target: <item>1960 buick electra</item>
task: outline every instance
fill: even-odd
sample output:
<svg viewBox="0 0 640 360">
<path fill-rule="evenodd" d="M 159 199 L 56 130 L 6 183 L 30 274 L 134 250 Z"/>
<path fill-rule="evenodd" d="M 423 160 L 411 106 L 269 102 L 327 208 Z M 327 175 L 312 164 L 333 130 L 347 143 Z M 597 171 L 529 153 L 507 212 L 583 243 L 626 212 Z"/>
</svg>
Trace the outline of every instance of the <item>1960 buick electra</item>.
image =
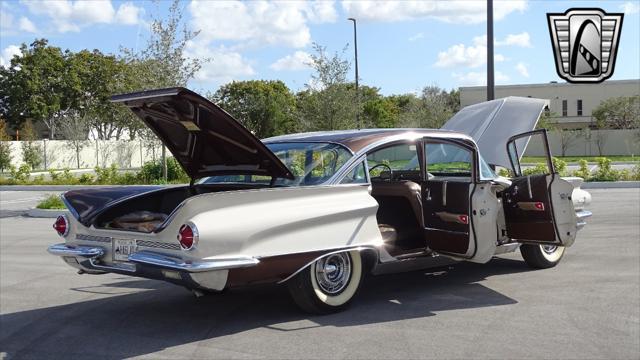
<svg viewBox="0 0 640 360">
<path fill-rule="evenodd" d="M 389 264 L 441 259 L 486 263 L 495 255 L 519 250 L 528 266 L 547 269 L 558 264 L 591 213 L 585 209 L 591 196 L 580 188 L 581 178 L 562 179 L 553 168 L 545 130 L 533 130 L 546 104 L 546 100 L 510 97 L 466 107 L 447 122 L 443 129 L 373 129 L 292 134 L 259 140 L 221 108 L 187 89 L 173 88 L 115 96 L 112 101 L 123 103 L 157 134 L 192 179 L 189 185 L 174 187 L 121 187 L 68 191 L 62 196 L 71 215 L 58 217 L 53 227 L 65 242 L 50 246 L 49 253 L 60 256 L 67 264 L 86 274 L 114 273 L 163 280 L 184 286 L 198 295 L 250 284 L 286 283 L 295 302 L 307 312 L 324 313 L 339 311 L 351 302 L 366 274 L 378 273 Z M 519 160 L 532 137 L 540 137 L 535 143 L 546 150 L 548 174 L 524 176 Z M 494 171 L 499 167 L 509 169 L 513 178 L 499 177 Z"/>
</svg>

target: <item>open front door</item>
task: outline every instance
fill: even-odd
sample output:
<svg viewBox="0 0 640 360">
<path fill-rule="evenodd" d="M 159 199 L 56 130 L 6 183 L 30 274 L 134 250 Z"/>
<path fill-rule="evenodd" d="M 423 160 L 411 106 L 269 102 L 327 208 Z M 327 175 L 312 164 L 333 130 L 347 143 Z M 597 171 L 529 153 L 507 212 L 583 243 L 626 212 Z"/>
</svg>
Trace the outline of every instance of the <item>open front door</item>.
<svg viewBox="0 0 640 360">
<path fill-rule="evenodd" d="M 424 154 L 423 181 L 421 185 L 424 222 L 424 231 L 426 242 L 429 248 L 435 251 L 467 258 L 472 257 L 475 251 L 475 243 L 473 243 L 473 230 L 471 224 L 471 215 L 470 198 L 475 186 L 474 178 L 476 174 L 477 153 L 472 143 L 461 140 L 455 140 L 429 137 L 423 139 L 422 149 Z"/>
<path fill-rule="evenodd" d="M 511 186 L 503 192 L 503 203 L 507 232 L 507 236 L 520 242 L 538 243 L 570 246 L 575 239 L 577 228 L 576 216 L 571 197 L 573 186 L 568 182 L 560 178 L 554 168 L 549 148 L 546 129 L 541 129 L 520 134 L 512 137 L 507 143 L 507 151 L 514 176 Z M 537 145 L 542 145 L 546 155 L 546 173 L 525 175 L 521 168 L 520 161 L 523 152 L 531 140 L 536 138 Z"/>
</svg>

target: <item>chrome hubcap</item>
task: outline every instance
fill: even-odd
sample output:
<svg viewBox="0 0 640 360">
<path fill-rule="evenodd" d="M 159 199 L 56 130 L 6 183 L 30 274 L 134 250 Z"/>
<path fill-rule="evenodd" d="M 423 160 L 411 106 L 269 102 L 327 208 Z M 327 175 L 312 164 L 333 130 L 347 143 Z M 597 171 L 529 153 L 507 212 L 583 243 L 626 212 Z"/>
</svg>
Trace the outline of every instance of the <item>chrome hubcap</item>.
<svg viewBox="0 0 640 360">
<path fill-rule="evenodd" d="M 541 245 L 542 250 L 547 254 L 552 254 L 557 250 L 557 246 L 555 245 Z"/>
<path fill-rule="evenodd" d="M 316 263 L 315 268 L 316 277 L 318 285 L 322 291 L 328 294 L 336 294 L 342 291 L 348 283 L 351 273 L 351 260 L 348 253 L 337 253 L 318 260 Z"/>
</svg>

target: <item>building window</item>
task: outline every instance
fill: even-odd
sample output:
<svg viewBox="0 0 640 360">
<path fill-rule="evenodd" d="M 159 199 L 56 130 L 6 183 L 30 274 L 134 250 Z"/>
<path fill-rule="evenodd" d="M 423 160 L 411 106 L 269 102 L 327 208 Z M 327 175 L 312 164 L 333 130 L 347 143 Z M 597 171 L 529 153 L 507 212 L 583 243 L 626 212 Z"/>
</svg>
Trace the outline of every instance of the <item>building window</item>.
<svg viewBox="0 0 640 360">
<path fill-rule="evenodd" d="M 582 101 L 583 100 L 579 99 L 577 101 L 577 116 L 582 116 L 583 112 Z"/>
<path fill-rule="evenodd" d="M 565 117 L 567 116 L 568 108 L 568 104 L 567 100 L 562 100 L 562 116 Z"/>
</svg>

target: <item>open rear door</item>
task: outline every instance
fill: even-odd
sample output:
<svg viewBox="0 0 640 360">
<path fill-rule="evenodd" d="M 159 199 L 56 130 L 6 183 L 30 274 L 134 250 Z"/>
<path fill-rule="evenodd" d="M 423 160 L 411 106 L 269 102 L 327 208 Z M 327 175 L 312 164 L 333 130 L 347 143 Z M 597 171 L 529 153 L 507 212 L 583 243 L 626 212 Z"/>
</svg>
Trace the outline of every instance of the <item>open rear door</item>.
<svg viewBox="0 0 640 360">
<path fill-rule="evenodd" d="M 549 244 L 565 246 L 569 246 L 574 242 L 577 230 L 576 216 L 571 197 L 573 186 L 568 182 L 562 179 L 555 171 L 549 148 L 546 129 L 541 129 L 527 132 L 511 137 L 507 143 L 507 152 L 514 176 L 511 186 L 503 192 L 503 203 L 507 232 L 507 236 L 519 242 Z M 520 160 L 524 151 L 531 139 L 536 137 L 545 149 L 547 173 L 525 175 L 521 167 Z"/>
</svg>

